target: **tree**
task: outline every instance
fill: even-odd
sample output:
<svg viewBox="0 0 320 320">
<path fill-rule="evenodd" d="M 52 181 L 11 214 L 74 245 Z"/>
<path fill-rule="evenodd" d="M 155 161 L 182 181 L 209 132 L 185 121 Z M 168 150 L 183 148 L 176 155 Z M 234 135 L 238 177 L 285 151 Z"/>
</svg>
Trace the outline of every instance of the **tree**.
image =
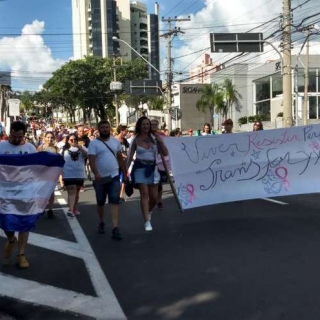
<svg viewBox="0 0 320 320">
<path fill-rule="evenodd" d="M 212 125 L 213 120 L 213 116 L 215 108 L 218 104 L 218 102 L 221 102 L 221 88 L 218 84 L 214 83 L 211 84 L 206 84 L 202 89 L 201 87 L 202 94 L 199 101 L 197 101 L 196 106 L 197 109 L 205 113 L 208 109 L 209 110 L 210 116 L 210 121 Z"/>
<path fill-rule="evenodd" d="M 226 109 L 226 114 L 228 113 L 231 108 L 231 107 L 234 103 L 235 107 L 235 110 L 239 112 L 240 112 L 242 107 L 240 101 L 242 98 L 241 94 L 236 90 L 235 85 L 233 85 L 231 80 L 229 79 L 225 79 L 222 85 L 223 90 Z"/>
<path fill-rule="evenodd" d="M 125 79 L 140 79 L 146 76 L 146 68 L 145 63 L 139 60 L 135 60 L 123 63 L 117 58 L 114 64 L 113 58 L 105 58 L 90 56 L 83 59 L 70 61 L 63 65 L 61 68 L 54 72 L 52 77 L 45 83 L 44 88 L 50 92 L 53 102 L 58 103 L 66 109 L 73 120 L 78 106 L 83 110 L 85 123 L 90 117 L 92 110 L 99 119 L 113 119 L 115 114 L 115 109 L 113 105 L 114 93 L 110 91 L 110 82 L 114 80 L 114 68 L 116 68 L 117 81 L 122 81 Z"/>
</svg>

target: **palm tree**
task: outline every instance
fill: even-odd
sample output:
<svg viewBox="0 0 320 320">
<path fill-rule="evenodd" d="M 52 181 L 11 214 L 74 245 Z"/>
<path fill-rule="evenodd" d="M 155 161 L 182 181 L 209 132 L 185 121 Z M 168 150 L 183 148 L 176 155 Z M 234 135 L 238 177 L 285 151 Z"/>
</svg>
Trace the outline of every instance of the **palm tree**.
<svg viewBox="0 0 320 320">
<path fill-rule="evenodd" d="M 212 125 L 213 119 L 214 110 L 218 103 L 219 98 L 221 95 L 221 88 L 218 84 L 214 83 L 211 84 L 207 84 L 201 89 L 202 93 L 200 100 L 197 101 L 196 106 L 197 109 L 205 113 L 207 109 L 209 110 L 210 114 L 210 121 Z"/>
<path fill-rule="evenodd" d="M 224 113 L 225 117 L 231 109 L 231 105 L 235 104 L 235 110 L 239 112 L 240 112 L 242 107 L 240 101 L 241 98 L 242 100 L 242 95 L 237 91 L 231 80 L 227 78 L 228 79 L 225 79 L 222 85 L 222 87 L 224 94 L 224 104 L 225 108 Z"/>
</svg>

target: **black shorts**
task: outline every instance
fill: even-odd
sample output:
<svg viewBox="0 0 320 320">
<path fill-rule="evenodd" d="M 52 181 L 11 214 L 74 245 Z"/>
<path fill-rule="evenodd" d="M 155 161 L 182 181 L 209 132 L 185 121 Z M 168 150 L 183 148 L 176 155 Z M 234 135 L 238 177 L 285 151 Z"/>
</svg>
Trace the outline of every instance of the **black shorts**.
<svg viewBox="0 0 320 320">
<path fill-rule="evenodd" d="M 84 184 L 84 179 L 74 179 L 70 178 L 72 179 L 63 179 L 65 187 L 66 186 L 75 185 L 79 187 L 83 186 Z"/>
</svg>

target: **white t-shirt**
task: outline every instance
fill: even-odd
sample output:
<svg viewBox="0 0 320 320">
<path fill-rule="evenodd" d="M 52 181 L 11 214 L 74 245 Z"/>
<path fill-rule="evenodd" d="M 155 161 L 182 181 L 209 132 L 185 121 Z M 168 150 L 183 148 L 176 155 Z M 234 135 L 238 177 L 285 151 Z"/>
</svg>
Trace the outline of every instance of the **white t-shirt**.
<svg viewBox="0 0 320 320">
<path fill-rule="evenodd" d="M 26 143 L 22 145 L 14 145 L 10 143 L 7 141 L 4 141 L 0 142 L 0 154 L 23 154 L 36 153 L 37 151 L 34 145 L 30 144 L 31 143 Z"/>
<path fill-rule="evenodd" d="M 119 141 L 114 137 L 110 137 L 110 139 L 104 142 L 98 139 L 95 139 L 90 142 L 88 151 L 88 155 L 96 155 L 96 166 L 99 173 L 101 177 L 105 177 L 109 176 L 114 177 L 119 174 L 119 166 L 118 162 L 116 158 L 118 152 L 121 151 L 121 145 Z M 109 146 L 113 152 L 112 154 L 105 144 Z"/>
<path fill-rule="evenodd" d="M 63 169 L 63 178 L 66 179 L 84 179 L 85 177 L 85 159 L 82 153 L 78 148 L 74 147 L 70 147 L 69 149 L 65 150 L 61 150 L 61 153 L 64 158 L 65 162 Z M 81 147 L 86 151 L 88 150 L 84 147 Z"/>
</svg>

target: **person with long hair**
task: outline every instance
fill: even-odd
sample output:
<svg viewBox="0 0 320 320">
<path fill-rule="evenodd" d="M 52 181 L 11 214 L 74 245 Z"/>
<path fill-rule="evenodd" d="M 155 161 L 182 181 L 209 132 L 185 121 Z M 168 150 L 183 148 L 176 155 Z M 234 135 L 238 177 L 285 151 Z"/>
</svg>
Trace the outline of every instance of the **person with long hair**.
<svg viewBox="0 0 320 320">
<path fill-rule="evenodd" d="M 255 121 L 254 125 L 253 126 L 253 131 L 257 131 L 264 130 L 263 127 L 263 125 L 261 121 Z"/>
<path fill-rule="evenodd" d="M 80 215 L 80 213 L 77 209 L 77 205 L 79 200 L 79 194 L 81 186 L 83 186 L 85 177 L 85 160 L 87 157 L 87 150 L 85 146 L 80 146 L 78 143 L 78 139 L 76 134 L 71 134 L 66 137 L 66 142 L 62 149 L 61 153 L 65 161 L 63 169 L 63 177 L 64 185 L 66 189 L 68 197 L 68 202 L 69 208 L 67 214 L 69 217 L 73 217 L 76 215 Z"/>
<path fill-rule="evenodd" d="M 39 152 L 43 152 L 43 151 L 57 154 L 60 152 L 59 151 L 58 147 L 54 144 L 55 138 L 53 132 L 49 131 L 44 134 L 44 140 L 43 144 L 38 147 L 37 150 Z M 53 192 L 49 200 L 48 204 L 48 208 L 47 215 L 49 219 L 50 219 L 54 218 L 53 211 L 53 206 L 55 197 L 54 196 L 54 192 Z"/>
<path fill-rule="evenodd" d="M 211 125 L 209 123 L 205 123 L 202 130 L 201 135 L 210 135 L 211 133 Z"/>
<path fill-rule="evenodd" d="M 157 153 L 161 151 L 164 156 L 168 156 L 168 151 L 160 135 L 152 135 L 151 121 L 146 117 L 144 116 L 139 118 L 135 127 L 135 137 L 131 144 L 127 161 L 127 170 L 128 170 L 133 160 L 134 154 L 137 154 L 131 172 L 131 178 L 133 183 L 138 186 L 140 194 L 140 204 L 141 210 L 144 220 L 144 225 L 145 231 L 152 231 L 151 218 L 152 212 L 158 200 L 158 184 L 160 180 L 160 176 L 156 165 Z"/>
</svg>

